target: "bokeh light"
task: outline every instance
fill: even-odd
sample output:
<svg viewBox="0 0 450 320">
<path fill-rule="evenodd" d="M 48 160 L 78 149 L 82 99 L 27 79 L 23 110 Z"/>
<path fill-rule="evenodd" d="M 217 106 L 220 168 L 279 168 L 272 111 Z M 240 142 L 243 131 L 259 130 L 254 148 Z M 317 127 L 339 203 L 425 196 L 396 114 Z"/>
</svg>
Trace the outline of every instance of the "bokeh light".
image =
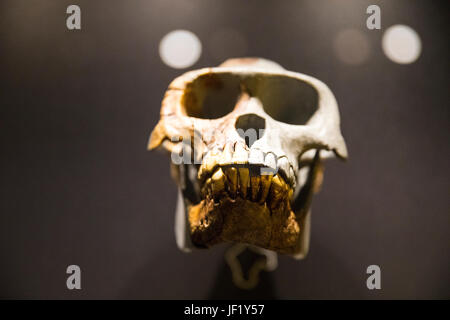
<svg viewBox="0 0 450 320">
<path fill-rule="evenodd" d="M 341 31 L 340 31 L 334 40 L 334 47 L 335 53 L 338 59 L 342 62 L 346 64 L 353 65 L 360 65 L 368 59 L 370 52 L 370 47 L 366 35 L 357 29 L 346 29 Z"/>
<path fill-rule="evenodd" d="M 196 63 L 201 56 L 202 48 L 200 40 L 194 33 L 186 30 L 174 30 L 165 35 L 160 42 L 159 49 L 159 53 L 162 60 L 165 64 L 173 68 L 180 69 L 189 67 Z"/>
<path fill-rule="evenodd" d="M 382 47 L 385 54 L 389 59 L 396 63 L 403 64 L 407 64 L 412 63 L 417 60 L 420 55 L 422 46 L 420 38 L 416 31 L 410 27 L 405 25 L 395 25 L 390 27 L 384 32 L 382 40 Z"/>
</svg>

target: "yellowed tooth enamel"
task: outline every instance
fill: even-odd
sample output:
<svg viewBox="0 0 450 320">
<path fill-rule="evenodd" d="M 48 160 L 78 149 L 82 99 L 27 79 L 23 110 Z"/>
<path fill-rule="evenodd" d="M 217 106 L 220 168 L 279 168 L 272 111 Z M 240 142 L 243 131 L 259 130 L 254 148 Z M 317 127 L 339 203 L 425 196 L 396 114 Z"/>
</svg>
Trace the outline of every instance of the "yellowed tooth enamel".
<svg viewBox="0 0 450 320">
<path fill-rule="evenodd" d="M 225 176 L 221 168 L 219 168 L 213 175 L 211 179 L 212 190 L 214 194 L 217 194 L 221 192 L 225 189 Z"/>
<path fill-rule="evenodd" d="M 246 164 L 248 161 L 248 153 L 244 146 L 243 145 L 238 143 L 239 144 L 236 144 L 235 150 L 233 154 L 232 161 L 233 164 Z"/>
<path fill-rule="evenodd" d="M 257 175 L 251 175 L 250 179 L 251 191 L 251 197 L 252 201 L 256 201 L 259 193 L 260 188 L 261 176 Z"/>
<path fill-rule="evenodd" d="M 229 167 L 225 169 L 225 174 L 228 180 L 228 185 L 231 196 L 235 197 L 236 195 L 238 184 L 238 173 L 236 168 L 233 167 Z"/>
<path fill-rule="evenodd" d="M 285 190 L 283 178 L 282 180 L 279 176 L 280 175 L 275 175 L 272 180 L 272 182 L 270 192 L 270 206 L 272 209 L 277 207 L 279 203 L 282 199 L 284 196 Z"/>
<path fill-rule="evenodd" d="M 272 180 L 272 187 L 273 191 L 277 193 L 282 193 L 284 189 L 284 182 L 282 178 L 278 175 L 275 175 Z"/>
<path fill-rule="evenodd" d="M 210 153 L 210 155 L 206 160 L 206 162 L 205 166 L 206 172 L 211 172 L 218 163 L 218 156 L 219 155 Z"/>
<path fill-rule="evenodd" d="M 249 183 L 249 169 L 247 168 L 240 168 L 238 169 L 239 175 L 239 188 L 241 196 L 244 200 L 247 196 L 247 190 Z"/>
<path fill-rule="evenodd" d="M 262 175 L 261 176 L 261 194 L 260 203 L 264 203 L 265 202 L 271 186 L 272 178 L 273 180 L 273 175 L 269 174 L 264 174 Z"/>
<path fill-rule="evenodd" d="M 293 190 L 291 187 L 288 192 L 288 199 L 289 201 L 292 200 L 293 194 Z"/>
</svg>

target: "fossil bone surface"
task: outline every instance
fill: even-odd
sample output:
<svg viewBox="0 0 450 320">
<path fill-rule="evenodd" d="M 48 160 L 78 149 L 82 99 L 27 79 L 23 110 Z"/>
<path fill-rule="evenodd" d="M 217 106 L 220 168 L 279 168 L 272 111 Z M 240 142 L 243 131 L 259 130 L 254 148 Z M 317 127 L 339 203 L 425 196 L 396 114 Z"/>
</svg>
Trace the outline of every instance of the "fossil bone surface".
<svg viewBox="0 0 450 320">
<path fill-rule="evenodd" d="M 161 117 L 150 137 L 148 149 L 161 148 L 171 152 L 171 173 L 179 188 L 175 230 L 177 244 L 181 249 L 206 248 L 222 242 L 235 242 L 248 244 L 301 258 L 305 256 L 309 246 L 311 196 L 320 188 L 323 175 L 322 160 L 335 155 L 344 160 L 347 156 L 347 149 L 340 131 L 340 120 L 336 101 L 330 89 L 321 81 L 303 74 L 287 71 L 274 62 L 259 58 L 238 58 L 227 60 L 218 67 L 201 69 L 188 72 L 177 78 L 170 84 L 162 102 Z"/>
</svg>

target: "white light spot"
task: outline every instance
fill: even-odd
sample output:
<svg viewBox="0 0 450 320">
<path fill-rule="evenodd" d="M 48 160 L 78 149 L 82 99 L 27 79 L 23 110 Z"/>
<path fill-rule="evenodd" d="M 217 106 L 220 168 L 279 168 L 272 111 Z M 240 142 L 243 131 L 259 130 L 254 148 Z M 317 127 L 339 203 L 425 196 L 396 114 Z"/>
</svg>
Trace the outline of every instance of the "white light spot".
<svg viewBox="0 0 450 320">
<path fill-rule="evenodd" d="M 180 69 L 189 67 L 196 63 L 200 56 L 202 49 L 201 42 L 195 34 L 186 30 L 174 30 L 165 35 L 160 42 L 159 49 L 160 57 L 165 64 L 173 68 Z"/>
<path fill-rule="evenodd" d="M 366 36 L 360 31 L 356 29 L 347 29 L 340 32 L 337 36 L 334 41 L 334 49 L 338 59 L 344 63 L 352 65 L 359 65 L 366 61 L 369 56 L 370 51 L 369 43 Z"/>
<path fill-rule="evenodd" d="M 419 36 L 413 29 L 408 26 L 404 25 L 395 25 L 390 27 L 384 32 L 382 40 L 382 47 L 385 54 L 388 58 L 394 62 L 401 64 L 408 64 L 414 62 L 419 56 L 421 52 L 421 41 Z"/>
</svg>

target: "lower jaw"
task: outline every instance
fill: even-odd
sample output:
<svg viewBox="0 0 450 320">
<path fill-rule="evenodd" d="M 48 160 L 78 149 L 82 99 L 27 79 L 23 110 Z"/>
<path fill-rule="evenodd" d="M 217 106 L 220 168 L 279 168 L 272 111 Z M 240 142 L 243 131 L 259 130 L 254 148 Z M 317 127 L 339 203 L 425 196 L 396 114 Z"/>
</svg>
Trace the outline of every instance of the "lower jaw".
<svg viewBox="0 0 450 320">
<path fill-rule="evenodd" d="M 193 244 L 199 247 L 209 247 L 222 242 L 237 242 L 249 244 L 286 254 L 292 254 L 296 253 L 300 244 L 300 225 L 299 220 L 295 213 L 291 210 L 290 201 L 286 199 L 281 202 L 274 208 L 269 208 L 266 203 L 262 204 L 238 197 L 236 199 L 222 198 L 218 203 L 209 198 L 204 199 L 199 203 L 188 208 L 188 216 L 189 220 L 191 237 Z"/>
</svg>

